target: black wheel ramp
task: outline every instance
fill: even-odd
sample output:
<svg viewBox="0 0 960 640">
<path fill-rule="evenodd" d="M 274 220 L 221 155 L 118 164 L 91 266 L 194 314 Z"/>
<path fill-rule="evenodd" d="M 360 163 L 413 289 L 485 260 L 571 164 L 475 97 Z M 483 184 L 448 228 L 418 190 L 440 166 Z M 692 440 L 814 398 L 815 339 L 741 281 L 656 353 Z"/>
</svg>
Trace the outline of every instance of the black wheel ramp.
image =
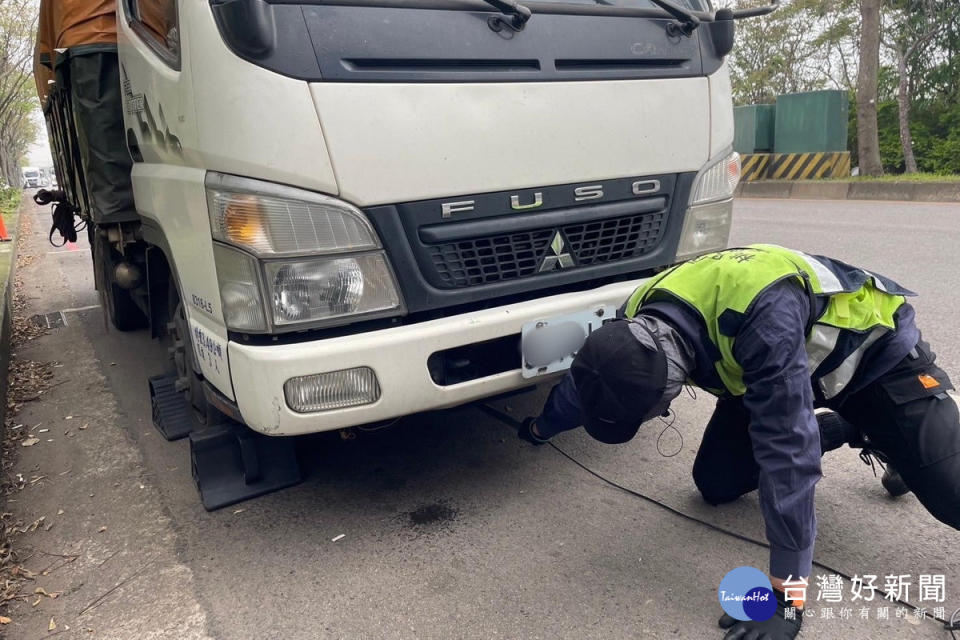
<svg viewBox="0 0 960 640">
<path fill-rule="evenodd" d="M 177 391 L 175 387 L 176 374 L 165 374 L 149 378 L 152 413 L 152 418 L 154 425 L 167 441 L 171 441 L 183 438 L 189 434 L 193 428 L 195 422 L 191 407 L 184 393 Z"/>
<path fill-rule="evenodd" d="M 205 508 L 210 511 L 297 484 L 302 481 L 302 474 L 296 458 L 293 438 L 264 436 L 239 423 L 227 420 L 223 423 L 191 432 L 189 436 L 192 474 Z"/>
</svg>

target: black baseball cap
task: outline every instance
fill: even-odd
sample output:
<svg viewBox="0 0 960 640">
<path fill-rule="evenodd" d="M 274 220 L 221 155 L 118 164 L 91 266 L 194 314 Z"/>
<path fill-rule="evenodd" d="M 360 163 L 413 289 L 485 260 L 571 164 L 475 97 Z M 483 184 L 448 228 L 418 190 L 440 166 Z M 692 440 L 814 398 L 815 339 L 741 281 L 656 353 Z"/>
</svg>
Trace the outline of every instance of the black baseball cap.
<svg viewBox="0 0 960 640">
<path fill-rule="evenodd" d="M 595 439 L 608 444 L 620 444 L 628 441 L 634 437 L 645 417 L 660 403 L 666 388 L 666 357 L 655 336 L 651 334 L 655 348 L 648 347 L 638 340 L 631 329 L 632 320 L 617 320 L 601 326 L 588 337 L 572 363 L 571 371 L 581 404 L 581 411 L 585 429 Z M 649 332 L 642 324 L 632 323 L 641 330 Z"/>
</svg>

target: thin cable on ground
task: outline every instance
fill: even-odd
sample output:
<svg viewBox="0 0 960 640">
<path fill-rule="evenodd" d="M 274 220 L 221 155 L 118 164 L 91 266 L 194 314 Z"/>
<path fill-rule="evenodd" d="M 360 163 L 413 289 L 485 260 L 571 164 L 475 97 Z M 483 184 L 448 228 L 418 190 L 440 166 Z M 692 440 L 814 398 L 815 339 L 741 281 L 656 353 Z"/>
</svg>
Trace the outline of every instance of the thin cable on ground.
<svg viewBox="0 0 960 640">
<path fill-rule="evenodd" d="M 658 436 L 656 443 L 658 452 L 662 457 L 669 458 L 674 457 L 680 453 L 683 449 L 684 443 L 683 435 L 675 426 L 677 415 L 673 410 L 668 408 L 667 412 L 662 416 L 657 416 L 661 423 L 665 425 Z M 661 441 L 665 434 L 671 429 L 676 433 L 680 440 L 678 448 L 672 453 L 665 453 L 662 448 Z M 670 417 L 669 423 L 665 418 Z"/>
<path fill-rule="evenodd" d="M 356 427 L 358 431 L 367 432 L 374 432 L 382 430 L 387 429 L 395 425 L 401 418 L 395 418 L 397 419 L 390 420 L 375 426 L 360 426 Z"/>
<path fill-rule="evenodd" d="M 681 511 L 663 502 L 622 485 L 608 478 L 588 467 L 551 441 L 547 442 L 553 449 L 582 469 L 608 485 L 655 505 L 680 517 L 731 537 L 765 548 L 769 549 L 769 544 L 746 535 L 738 533 Z M 852 582 L 852 577 L 844 572 L 824 563 L 814 560 L 812 564 L 841 577 Z M 912 609 L 919 609 L 906 600 L 894 599 L 890 602 L 896 602 Z M 927 616 L 946 625 L 953 625 L 946 619 L 931 615 Z M 948 628 L 952 635 L 956 637 L 952 629 Z"/>
<path fill-rule="evenodd" d="M 739 533 L 684 512 L 657 499 L 622 485 L 593 470 L 551 441 L 546 443 L 564 457 L 580 468 L 601 481 L 634 497 L 641 499 L 688 521 L 693 522 L 733 538 L 764 548 L 769 549 L 769 544 L 755 538 Z M 520 422 L 492 407 L 482 404 L 477 407 L 507 426 L 518 429 L 522 426 Z M 960 608 L 949 620 L 929 614 L 928 618 L 941 622 L 953 638 L 957 638 L 952 628 L 954 619 L 960 619 Z M 852 577 L 848 574 L 824 563 L 814 560 L 814 565 L 841 577 L 848 581 L 852 581 Z M 919 609 L 906 600 L 892 599 L 891 602 L 895 602 L 915 610 Z"/>
</svg>

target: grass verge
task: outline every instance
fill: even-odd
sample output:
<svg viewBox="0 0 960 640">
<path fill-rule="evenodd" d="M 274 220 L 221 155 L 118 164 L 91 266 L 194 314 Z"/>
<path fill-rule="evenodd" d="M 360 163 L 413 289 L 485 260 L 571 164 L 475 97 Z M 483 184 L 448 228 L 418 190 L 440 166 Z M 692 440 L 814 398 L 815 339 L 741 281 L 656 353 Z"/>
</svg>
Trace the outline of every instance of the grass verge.
<svg viewBox="0 0 960 640">
<path fill-rule="evenodd" d="M 4 215 L 9 215 L 16 212 L 20 205 L 22 194 L 22 190 L 18 188 L 0 188 L 0 212 Z"/>
<path fill-rule="evenodd" d="M 2 214 L 4 222 L 7 228 L 8 232 L 12 232 L 10 225 L 13 221 L 13 217 L 19 209 L 22 197 L 22 190 L 18 188 L 0 188 L 0 214 Z"/>
</svg>

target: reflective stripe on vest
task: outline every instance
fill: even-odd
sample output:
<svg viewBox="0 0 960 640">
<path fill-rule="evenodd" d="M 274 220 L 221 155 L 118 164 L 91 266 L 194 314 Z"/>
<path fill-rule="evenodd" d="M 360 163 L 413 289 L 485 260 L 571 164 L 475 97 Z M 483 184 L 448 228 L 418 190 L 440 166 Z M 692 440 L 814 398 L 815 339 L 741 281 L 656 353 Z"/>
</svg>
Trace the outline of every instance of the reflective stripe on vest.
<svg viewBox="0 0 960 640">
<path fill-rule="evenodd" d="M 808 364 L 811 377 L 815 373 L 820 366 L 835 349 L 840 333 L 840 329 L 831 326 L 815 324 L 812 329 L 806 344 L 806 349 L 808 357 Z"/>
<path fill-rule="evenodd" d="M 820 284 L 821 293 L 826 294 L 831 294 L 844 291 L 844 288 L 837 276 L 824 264 L 810 255 L 798 251 L 794 251 L 805 260 L 812 269 L 819 280 Z"/>
<path fill-rule="evenodd" d="M 837 396 L 852 380 L 866 351 L 881 337 L 889 331 L 886 327 L 876 327 L 871 332 L 863 344 L 847 356 L 840 365 L 827 374 L 820 377 L 818 381 L 825 398 L 829 400 Z"/>
</svg>

